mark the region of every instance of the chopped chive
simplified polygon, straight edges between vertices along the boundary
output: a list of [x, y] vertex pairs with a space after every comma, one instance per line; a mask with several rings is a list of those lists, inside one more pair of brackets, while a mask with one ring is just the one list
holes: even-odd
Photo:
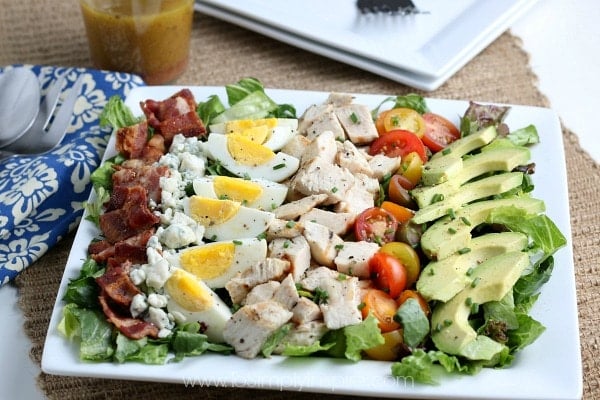
[[331, 190], [332, 193], [335, 193], [339, 190], [338, 189], [337, 187], [333, 187]]
[[465, 301], [465, 304], [470, 307], [473, 303], [472, 299], [471, 297], [467, 297]]
[[445, 148], [442, 150], [442, 154], [445, 155], [450, 154], [452, 150], [449, 148]]
[[461, 220], [465, 225], [470, 226], [471, 226], [471, 224], [469, 220], [465, 217], [463, 217], [465, 216], [461, 217]]
[[455, 219], [456, 217], [456, 215], [453, 209], [451, 208], [447, 210], [447, 215], [449, 215], [451, 219]]
[[460, 249], [458, 251], [459, 254], [465, 254], [471, 251], [471, 249], [467, 247]]
[[344, 248], [344, 244], [338, 244], [334, 246], [335, 249], [339, 251], [340, 250]]
[[294, 227], [296, 223], [294, 222], [296, 221], [288, 221], [286, 224], [286, 228], [288, 228], [289, 229]]
[[451, 227], [450, 228], [449, 226], [448, 231], [450, 234], [455, 234], [457, 232], [456, 229], [455, 229]]
[[360, 121], [359, 117], [355, 114], [357, 113], [352, 112], [350, 115], [350, 120], [355, 124], [359, 123]]
[[234, 245], [241, 245], [242, 243], [242, 242], [238, 240], [234, 240], [232, 241]]
[[257, 239], [262, 240], [262, 239], [266, 239], [267, 235], [267, 233], [265, 232], [263, 232], [257, 236]]
[[283, 243], [283, 247], [287, 249], [290, 246], [291, 242], [287, 240]]
[[445, 319], [443, 322], [444, 326], [448, 327], [448, 326], [452, 325], [453, 321], [449, 319]]
[[440, 193], [437, 193], [432, 197], [431, 204], [439, 202], [443, 200], [444, 200], [444, 195]]
[[467, 276], [471, 276], [473, 274], [474, 270], [475, 269], [471, 267], [467, 270], [466, 274]]
[[339, 281], [345, 281], [347, 279], [347, 275], [342, 273], [339, 273], [337, 279]]
[[276, 170], [284, 168], [286, 165], [285, 163], [281, 163], [279, 164], [278, 164], [274, 166], [273, 165], [273, 170]]
[[362, 302], [357, 306], [358, 310], [361, 310], [367, 305], [363, 302]]
[[480, 281], [480, 277], [476, 277], [471, 283], [471, 287], [473, 288], [477, 286]]
[[435, 270], [432, 268], [430, 268], [428, 272], [429, 275], [431, 276], [435, 275]]

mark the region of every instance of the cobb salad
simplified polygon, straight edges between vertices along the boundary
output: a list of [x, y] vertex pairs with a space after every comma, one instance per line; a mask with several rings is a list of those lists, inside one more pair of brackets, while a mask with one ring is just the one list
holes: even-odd
[[251, 358], [278, 355], [294, 357], [333, 357], [392, 361], [391, 374], [433, 384], [433, 366], [442, 366], [447, 372], [474, 373], [483, 367], [508, 367], [516, 353], [541, 335], [544, 327], [527, 314], [552, 271], [552, 254], [566, 243], [564, 237], [544, 214], [543, 202], [531, 197], [533, 165], [526, 147], [538, 141], [535, 127], [507, 127], [502, 123], [508, 108], [471, 104], [458, 127], [430, 110], [422, 97], [414, 95], [392, 97], [373, 110], [353, 102], [352, 96], [333, 93], [324, 103], [311, 106], [298, 117], [293, 106], [274, 104], [257, 80], [246, 79], [227, 87], [227, 107], [216, 95], [198, 103], [185, 89], [166, 99], [143, 102], [144, 118], [138, 119], [115, 97], [104, 114], [104, 120], [116, 129], [118, 156], [106, 161], [93, 178], [98, 201], [88, 205], [88, 217], [99, 224], [98, 238], [91, 243], [79, 277], [69, 283], [60, 331], [80, 344], [80, 358], [89, 361], [135, 361], [158, 365], [211, 351]]

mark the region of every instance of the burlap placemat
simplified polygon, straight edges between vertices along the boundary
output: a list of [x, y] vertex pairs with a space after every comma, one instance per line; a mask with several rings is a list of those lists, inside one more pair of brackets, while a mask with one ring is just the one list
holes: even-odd
[[[225, 85], [246, 76], [258, 77], [267, 87], [350, 92], [402, 94], [416, 91], [405, 86], [357, 69], [292, 47], [204, 15], [196, 14], [192, 43], [192, 59], [189, 69], [176, 83], [186, 85]], [[597, 165], [580, 147], [575, 134], [563, 129], [569, 181], [569, 193], [579, 311], [581, 347], [584, 375], [584, 399], [600, 398], [600, 361], [599, 343], [595, 330], [600, 324], [600, 318], [597, 311], [600, 307], [600, 273], [597, 261], [600, 257], [600, 172]], [[18, 63], [89, 66], [83, 27], [76, 2], [0, 0], [0, 65]], [[484, 51], [437, 91], [423, 94], [431, 97], [465, 99], [543, 106], [548, 106], [548, 102], [535, 86], [535, 77], [529, 68], [527, 55], [522, 49], [518, 39], [507, 32]], [[182, 385], [148, 383], [53, 376], [42, 373], [37, 380], [41, 389], [50, 399], [105, 399], [120, 398], [151, 399], [228, 398], [295, 399], [314, 398], [312, 394], [223, 388], [186, 388]], [[24, 331], [32, 339], [31, 357], [39, 364], [51, 312], [72, 239], [72, 234], [22, 274], [15, 283], [19, 289], [19, 303], [25, 318]], [[342, 396], [324, 395], [318, 397], [334, 399]]]

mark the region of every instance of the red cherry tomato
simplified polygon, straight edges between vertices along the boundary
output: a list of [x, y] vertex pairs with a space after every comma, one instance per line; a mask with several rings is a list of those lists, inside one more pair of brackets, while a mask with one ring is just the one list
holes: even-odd
[[360, 214], [358, 216], [355, 223], [355, 236], [358, 241], [365, 241], [379, 243], [386, 243], [394, 240], [396, 231], [398, 227], [398, 222], [392, 214], [385, 210], [379, 207], [373, 207], [365, 210]]
[[375, 285], [377, 287], [387, 293], [394, 299], [399, 296], [406, 287], [407, 277], [407, 271], [403, 264], [396, 258], [389, 254], [381, 252], [377, 252], [369, 259], [369, 270], [371, 278]]
[[426, 113], [422, 115], [426, 125], [425, 133], [422, 139], [423, 143], [434, 153], [440, 151], [449, 144], [457, 139], [461, 136], [460, 132], [454, 124], [440, 115], [432, 113]]
[[403, 157], [412, 152], [416, 152], [423, 161], [423, 162], [427, 162], [427, 155], [425, 146], [419, 137], [410, 131], [398, 129], [399, 130], [393, 130], [378, 138], [372, 143], [369, 149], [369, 155], [383, 154], [389, 157]]

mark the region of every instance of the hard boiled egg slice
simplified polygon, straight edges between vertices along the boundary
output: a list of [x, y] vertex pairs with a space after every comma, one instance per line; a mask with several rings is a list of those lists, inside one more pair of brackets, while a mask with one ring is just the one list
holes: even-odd
[[211, 288], [223, 288], [227, 282], [238, 273], [249, 269], [266, 258], [267, 250], [266, 240], [254, 238], [214, 242], [188, 248], [168, 257], [169, 262], [174, 266], [185, 270], [201, 280]]
[[258, 178], [252, 179], [246, 179], [234, 177], [222, 176], [207, 176], [196, 178], [193, 182], [194, 194], [205, 197], [220, 199], [226, 199], [236, 201], [247, 207], [256, 208], [269, 211], [277, 207], [283, 203], [287, 195], [288, 189], [286, 185]]
[[224, 342], [222, 334], [226, 322], [230, 319], [232, 314], [227, 304], [201, 280], [191, 273], [181, 269], [175, 269], [175, 270], [165, 284], [165, 290], [169, 298], [167, 305], [168, 311], [174, 315], [177, 322], [182, 323], [199, 322], [205, 330], [204, 332], [212, 342]]
[[188, 198], [184, 199], [183, 205], [185, 213], [205, 228], [204, 234], [204, 238], [215, 241], [229, 240], [256, 237], [265, 232], [275, 217], [273, 213], [253, 208], [242, 206], [240, 202], [230, 200], [218, 199], [194, 195]]
[[209, 130], [213, 133], [230, 134], [237, 134], [245, 136], [257, 143], [262, 144], [274, 151], [278, 151], [286, 145], [293, 136], [297, 134], [298, 120], [290, 118], [267, 118], [251, 120], [251, 119], [229, 121], [211, 125]]
[[280, 182], [286, 179], [296, 172], [299, 166], [299, 159], [287, 154], [280, 152], [276, 153], [265, 146], [254, 142], [246, 137], [239, 135], [226, 135], [213, 133], [208, 136], [206, 147], [210, 155], [214, 160], [218, 160], [223, 166], [232, 173], [240, 177], [257, 178], [261, 178], [276, 182]]

